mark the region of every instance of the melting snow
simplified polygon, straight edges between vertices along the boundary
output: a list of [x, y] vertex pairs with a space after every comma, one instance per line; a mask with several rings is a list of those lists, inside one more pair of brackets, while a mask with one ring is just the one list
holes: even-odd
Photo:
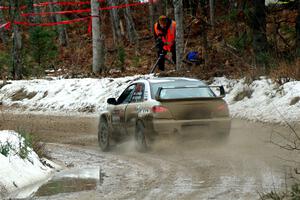
[[[44, 165], [40, 160], [38, 156], [33, 150], [28, 147], [29, 154], [27, 158], [23, 159], [19, 156], [20, 148], [20, 143], [23, 143], [24, 138], [21, 138], [19, 134], [13, 131], [3, 130], [5, 131], [0, 131], [0, 147], [9, 144], [9, 148], [10, 150], [7, 155], [0, 154], [0, 178], [0, 198], [3, 197], [3, 198], [11, 192], [13, 191], [16, 195], [21, 188], [35, 183], [46, 179], [51, 176], [52, 169]], [[12, 196], [15, 197], [22, 198], [22, 196]], [[26, 193], [25, 197], [29, 195]]]
[[[21, 108], [27, 112], [34, 111], [55, 112], [59, 113], [72, 112], [80, 112], [97, 113], [106, 108], [106, 100], [110, 97], [116, 97], [127, 87], [130, 82], [140, 78], [150, 78], [150, 74], [145, 76], [134, 76], [121, 78], [85, 79], [66, 79], [44, 80], [18, 81], [14, 81], [0, 89], [0, 100], [3, 106], [13, 106]], [[300, 104], [298, 99], [300, 99], [300, 81], [287, 82], [283, 85], [279, 85], [264, 77], [249, 83], [244, 79], [234, 80], [222, 77], [220, 78], [215, 78], [212, 85], [224, 85], [227, 93], [225, 99], [229, 105], [230, 111], [232, 116], [256, 121], [271, 122], [279, 122], [290, 121], [297, 122], [300, 118]], [[246, 92], [247, 95], [241, 97], [237, 98], [238, 95], [242, 95]], [[17, 94], [22, 93], [21, 98], [16, 98]]]

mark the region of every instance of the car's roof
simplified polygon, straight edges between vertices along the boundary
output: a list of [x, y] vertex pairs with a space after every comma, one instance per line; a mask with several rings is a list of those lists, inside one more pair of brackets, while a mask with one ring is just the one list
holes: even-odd
[[172, 82], [180, 82], [191, 83], [195, 83], [203, 85], [204, 85], [206, 84], [202, 81], [197, 79], [184, 77], [156, 77], [158, 78], [153, 78], [146, 80], [150, 83], [155, 83]]

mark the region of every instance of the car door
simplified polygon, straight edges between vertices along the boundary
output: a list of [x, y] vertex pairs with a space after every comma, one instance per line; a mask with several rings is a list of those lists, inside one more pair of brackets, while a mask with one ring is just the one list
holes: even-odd
[[138, 118], [138, 112], [141, 110], [144, 99], [145, 87], [146, 86], [142, 83], [137, 83], [132, 96], [129, 104], [127, 105], [125, 113], [125, 124], [126, 130], [128, 134], [133, 134], [135, 131], [136, 122]]
[[125, 114], [126, 108], [131, 99], [132, 96], [135, 90], [135, 84], [133, 84], [126, 88], [122, 94], [120, 96], [117, 101], [117, 103], [114, 107], [112, 111], [112, 124], [114, 128], [114, 130], [118, 132], [122, 135], [126, 135], [125, 122]]

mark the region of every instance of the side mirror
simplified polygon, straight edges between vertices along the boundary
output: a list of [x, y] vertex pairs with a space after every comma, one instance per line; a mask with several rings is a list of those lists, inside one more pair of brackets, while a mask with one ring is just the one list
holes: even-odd
[[115, 98], [109, 98], [108, 100], [107, 98], [107, 103], [113, 105], [117, 105], [117, 102]]
[[225, 90], [223, 86], [220, 86], [220, 95], [221, 97], [225, 97], [226, 93], [225, 94]]

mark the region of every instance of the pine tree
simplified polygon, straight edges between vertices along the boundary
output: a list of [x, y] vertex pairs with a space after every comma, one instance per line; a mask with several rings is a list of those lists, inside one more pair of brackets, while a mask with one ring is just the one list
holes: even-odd
[[54, 41], [55, 35], [54, 31], [48, 29], [43, 27], [35, 27], [30, 30], [30, 36], [31, 34], [30, 40], [30, 44], [31, 50], [30, 48], [30, 53], [36, 63], [37, 63], [40, 70], [44, 69], [54, 62], [53, 61], [57, 55], [58, 51]]

